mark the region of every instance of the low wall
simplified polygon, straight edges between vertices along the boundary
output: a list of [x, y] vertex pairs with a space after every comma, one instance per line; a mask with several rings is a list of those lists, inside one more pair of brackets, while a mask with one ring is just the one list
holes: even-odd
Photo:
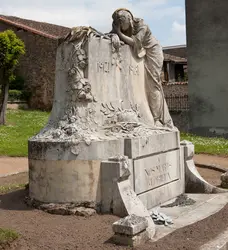
[[28, 105], [27, 102], [23, 101], [8, 101], [7, 105], [7, 109], [15, 109], [13, 110], [18, 109], [28, 109]]
[[186, 82], [178, 82], [176, 83], [172, 83], [164, 84], [163, 87], [164, 92], [171, 116], [176, 127], [182, 132], [188, 132], [189, 130], [189, 114], [188, 93], [188, 83]]
[[180, 131], [181, 132], [186, 132], [186, 134], [189, 130], [189, 112], [188, 110], [186, 111], [170, 111], [171, 116], [173, 120], [174, 124]]
[[165, 84], [164, 83], [163, 88], [165, 96], [175, 95], [176, 96], [181, 96], [188, 95], [188, 83], [186, 82], [179, 82], [181, 83]]

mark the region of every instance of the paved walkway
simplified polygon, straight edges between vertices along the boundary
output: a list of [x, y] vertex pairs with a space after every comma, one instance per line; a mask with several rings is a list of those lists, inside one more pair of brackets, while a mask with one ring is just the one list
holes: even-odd
[[0, 157], [0, 177], [1, 177], [14, 174], [28, 171], [28, 159], [25, 157]]
[[220, 167], [227, 168], [228, 170], [228, 157], [222, 157], [209, 155], [199, 154], [200, 155], [195, 155], [194, 158], [195, 163], [204, 164], [220, 166]]
[[[0, 177], [28, 171], [28, 159], [25, 157], [0, 157]], [[215, 156], [213, 156], [201, 154], [199, 155], [195, 155], [194, 159], [196, 160], [194, 161], [200, 164], [204, 164], [217, 165], [223, 167], [228, 168], [228, 158], [221, 157]]]

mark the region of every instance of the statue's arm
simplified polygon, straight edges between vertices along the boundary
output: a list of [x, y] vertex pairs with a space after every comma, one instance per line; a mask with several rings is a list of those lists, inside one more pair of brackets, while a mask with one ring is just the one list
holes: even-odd
[[125, 35], [120, 31], [118, 34], [118, 35], [120, 39], [121, 40], [130, 46], [133, 47], [135, 43], [134, 44], [134, 40], [130, 37]]
[[119, 36], [120, 40], [127, 44], [128, 44], [128, 45], [133, 47], [134, 45], [134, 41], [131, 37], [127, 36], [121, 32], [120, 25], [117, 25], [113, 24], [113, 31]]

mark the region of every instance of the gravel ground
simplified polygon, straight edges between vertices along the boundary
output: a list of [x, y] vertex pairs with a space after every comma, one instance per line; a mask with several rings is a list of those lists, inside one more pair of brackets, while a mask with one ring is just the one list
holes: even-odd
[[[111, 225], [119, 218], [112, 215], [96, 215], [88, 218], [73, 216], [65, 216], [53, 215], [34, 209], [28, 208], [23, 201], [27, 191], [22, 189], [9, 193], [0, 195], [0, 226], [3, 228], [8, 228], [16, 230], [20, 234], [20, 238], [11, 244], [0, 248], [0, 249], [11, 250], [73, 250], [77, 249], [82, 250], [119, 250], [132, 249], [129, 247], [123, 247], [114, 245], [109, 241], [113, 235]], [[180, 249], [195, 250], [199, 249], [202, 245], [216, 237], [227, 228], [228, 222], [228, 205], [221, 210], [221, 211], [214, 215], [194, 224], [178, 230], [156, 242], [151, 242], [134, 249], [147, 250], [178, 250]], [[21, 174], [0, 178], [0, 186], [12, 184], [22, 184], [28, 182], [28, 176], [26, 172]], [[209, 182], [215, 185], [220, 185], [220, 173], [210, 170], [198, 168], [201, 175]]]

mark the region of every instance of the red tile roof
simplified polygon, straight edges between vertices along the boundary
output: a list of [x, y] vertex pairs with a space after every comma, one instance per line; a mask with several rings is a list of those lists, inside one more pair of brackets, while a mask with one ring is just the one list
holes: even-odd
[[172, 61], [178, 63], [187, 63], [187, 59], [185, 58], [183, 58], [176, 56], [171, 55], [163, 52], [164, 56], [164, 61]]
[[70, 30], [70, 28], [62, 26], [41, 22], [25, 19], [20, 18], [12, 16], [8, 16], [0, 15], [0, 22], [3, 22], [21, 29], [23, 29], [42, 36], [52, 39], [57, 39], [66, 35]]
[[175, 85], [188, 85], [188, 82], [163, 82], [163, 85], [168, 85], [166, 86]]

